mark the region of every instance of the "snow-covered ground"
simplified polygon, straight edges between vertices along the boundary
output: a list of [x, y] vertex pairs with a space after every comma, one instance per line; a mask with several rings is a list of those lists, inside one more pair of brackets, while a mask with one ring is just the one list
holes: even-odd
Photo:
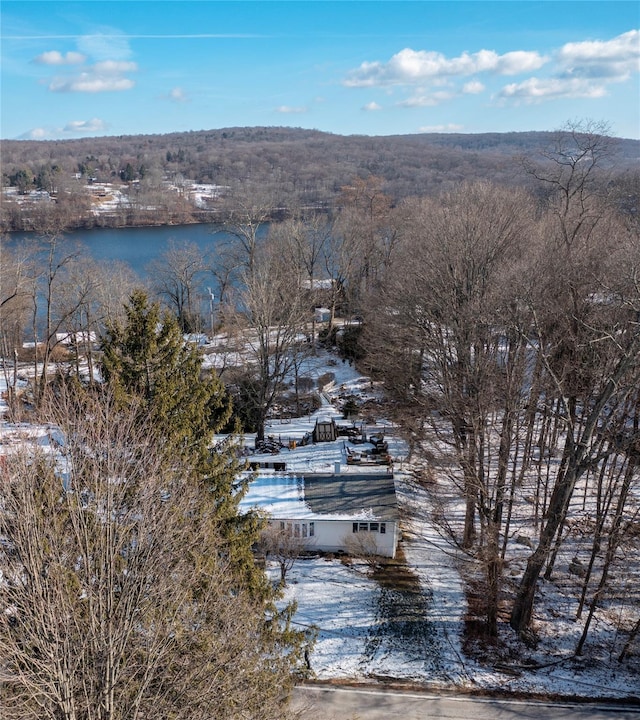
[[[318, 637], [309, 658], [313, 676], [323, 680], [341, 679], [359, 682], [391, 679], [438, 687], [609, 698], [640, 697], [640, 670], [636, 657], [628, 664], [619, 664], [615, 657], [607, 657], [598, 644], [598, 633], [612, 630], [597, 623], [593, 630], [595, 652], [577, 660], [571, 656], [581, 629], [566, 610], [566, 598], [550, 583], [543, 583], [537, 612], [546, 614], [537, 651], [519, 645], [505, 620], [500, 627], [500, 640], [510, 661], [497, 670], [493, 662], [482, 662], [465, 654], [466, 579], [473, 576], [473, 568], [433, 521], [436, 502], [433, 492], [416, 479], [424, 473], [425, 465], [419, 458], [407, 462], [407, 449], [396, 427], [382, 418], [368, 418], [368, 430], [383, 429], [393, 458], [396, 491], [403, 518], [399, 558], [405, 557], [411, 592], [387, 584], [363, 561], [332, 557], [300, 558], [288, 573], [284, 600], [295, 600], [298, 607], [293, 621], [301, 628], [314, 628]], [[323, 406], [313, 414], [295, 419], [271, 422], [266, 431], [288, 446], [288, 440], [300, 438], [312, 430], [318, 417], [339, 417], [338, 399], [355, 394], [362, 401], [376, 397], [377, 389], [350, 366], [324, 355], [310, 359], [304, 374], [314, 379], [330, 370], [335, 379], [323, 389]], [[339, 461], [343, 472], [359, 472], [345, 464], [344, 440], [282, 450], [278, 458], [286, 461], [288, 470], [303, 472], [332, 472]], [[15, 442], [19, 429], [0, 421], [0, 442]], [[438, 509], [447, 490], [444, 479], [438, 484]], [[253, 447], [254, 437], [245, 438], [247, 448]], [[448, 512], [457, 507], [451, 494]], [[535, 663], [538, 669], [522, 669]]]
[[[412, 594], [415, 612], [423, 611], [423, 617], [408, 613], [401, 594], [375, 578], [366, 562], [320, 557], [299, 560], [288, 573], [284, 600], [295, 600], [298, 608], [294, 620], [301, 627], [314, 627], [318, 638], [309, 659], [314, 677], [321, 680], [340, 679], [359, 681], [391, 679], [444, 688], [553, 695], [613, 698], [640, 697], [640, 669], [637, 663], [623, 666], [612, 656], [607, 663], [601, 652], [575, 659], [572, 653], [582, 628], [566, 613], [566, 599], [548, 583], [543, 584], [537, 611], [547, 613], [548, 628], [535, 651], [519, 644], [504, 618], [499, 636], [509, 660], [498, 667], [492, 661], [482, 662], [464, 654], [466, 607], [465, 579], [474, 575], [473, 566], [433, 521], [436, 508], [433, 494], [415, 479], [424, 472], [424, 461], [407, 461], [407, 449], [397, 430], [386, 420], [375, 417], [375, 427], [383, 427], [393, 460], [396, 491], [403, 517], [400, 551], [422, 592]], [[313, 429], [317, 417], [341, 416], [332, 401], [354, 394], [363, 401], [377, 395], [368, 379], [343, 362], [326, 366], [327, 357], [311, 359], [308, 375], [315, 377], [330, 368], [336, 379], [324, 389], [325, 406], [305, 418], [271, 422], [266, 432], [285, 442]], [[344, 462], [343, 440], [282, 450], [278, 458], [286, 461], [288, 471], [332, 471], [336, 462]], [[342, 466], [341, 472], [358, 472], [357, 468]], [[456, 506], [452, 496], [448, 511]], [[247, 437], [247, 445], [253, 445], [253, 438]], [[437, 502], [443, 501], [440, 487]]]
[[[121, 209], [131, 206], [130, 189], [138, 185], [138, 180], [131, 185], [124, 182], [95, 182], [85, 183], [81, 178], [77, 178], [77, 182], [82, 182], [82, 189], [90, 196], [92, 214], [96, 215], [109, 214]], [[177, 185], [166, 178], [163, 182], [163, 187], [167, 192], [178, 193], [190, 199], [195, 208], [207, 208], [224, 191], [225, 186], [203, 183], [194, 183], [186, 179]], [[4, 197], [21, 205], [37, 203], [52, 203], [53, 199], [49, 192], [42, 190], [33, 190], [25, 195], [20, 194], [17, 187], [8, 187], [3, 190]]]
[[[390, 590], [380, 586], [365, 563], [319, 558], [299, 560], [288, 573], [285, 599], [297, 601], [298, 608], [293, 620], [302, 626], [318, 628], [317, 642], [310, 658], [313, 674], [318, 680], [345, 679], [355, 681], [386, 679], [404, 680], [432, 687], [552, 695], [612, 698], [638, 697], [640, 693], [640, 673], [618, 664], [614, 657], [605, 665], [600, 659], [592, 661], [587, 653], [583, 660], [571, 659], [577, 630], [546, 639], [537, 652], [527, 650], [505, 670], [466, 657], [462, 649], [467, 605], [460, 566], [465, 561], [429, 520], [430, 498], [409, 476], [396, 473], [398, 498], [405, 512], [413, 516], [405, 521], [401, 546], [409, 568], [416, 573], [424, 593], [426, 617], [413, 634], [394, 627], [393, 619], [383, 614]], [[501, 631], [504, 641], [517, 649], [515, 638], [506, 624]], [[527, 661], [540, 663], [540, 669], [519, 672], [518, 668]], [[551, 646], [554, 656], [548, 655]]]

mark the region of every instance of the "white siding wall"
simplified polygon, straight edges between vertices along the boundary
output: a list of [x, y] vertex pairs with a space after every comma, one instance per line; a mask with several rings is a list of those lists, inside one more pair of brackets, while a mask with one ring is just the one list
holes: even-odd
[[[349, 551], [351, 543], [357, 544], [361, 541], [363, 547], [370, 548], [375, 544], [376, 554], [387, 557], [395, 557], [398, 535], [397, 523], [390, 521], [324, 520], [320, 519], [308, 520], [288, 520], [279, 519], [273, 520], [274, 524], [284, 523], [294, 533], [305, 540], [305, 549], [311, 551], [315, 550], [328, 552]], [[358, 532], [354, 532], [354, 524], [358, 526]], [[381, 533], [382, 525], [385, 531]]]

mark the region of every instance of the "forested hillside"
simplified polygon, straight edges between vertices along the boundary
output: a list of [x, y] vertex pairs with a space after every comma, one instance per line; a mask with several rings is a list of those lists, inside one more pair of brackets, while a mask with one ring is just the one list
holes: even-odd
[[[523, 158], [540, 157], [555, 141], [554, 133], [425, 134], [396, 136], [344, 136], [293, 128], [255, 127], [166, 134], [90, 138], [64, 141], [4, 141], [2, 149], [2, 182], [4, 187], [17, 186], [22, 193], [35, 190], [76, 192], [70, 178], [110, 182], [115, 180], [152, 186], [163, 180], [213, 184], [230, 187], [249, 182], [265, 186], [278, 195], [278, 204], [285, 209], [296, 205], [333, 206], [342, 188], [358, 177], [377, 176], [383, 180], [385, 193], [396, 201], [409, 196], [431, 195], [451, 189], [459, 182], [485, 179], [498, 184], [531, 186], [531, 177], [523, 169]], [[619, 178], [625, 178], [636, 168], [640, 152], [640, 140], [612, 139], [606, 162]]]

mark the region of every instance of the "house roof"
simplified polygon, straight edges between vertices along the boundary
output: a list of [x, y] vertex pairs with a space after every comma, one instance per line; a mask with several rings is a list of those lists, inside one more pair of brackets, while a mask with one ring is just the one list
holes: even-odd
[[259, 475], [252, 481], [240, 507], [245, 510], [260, 508], [274, 518], [285, 519], [330, 519], [334, 520], [357, 519], [392, 521], [397, 520], [398, 514], [393, 477], [390, 473], [378, 474], [367, 473], [363, 474], [317, 474], [293, 475], [287, 474]]
[[397, 520], [398, 514], [394, 483], [392, 474], [385, 473], [377, 475], [372, 474], [350, 475], [317, 475], [304, 477], [304, 487], [305, 499], [316, 515], [348, 515], [354, 513], [372, 514], [376, 519]]

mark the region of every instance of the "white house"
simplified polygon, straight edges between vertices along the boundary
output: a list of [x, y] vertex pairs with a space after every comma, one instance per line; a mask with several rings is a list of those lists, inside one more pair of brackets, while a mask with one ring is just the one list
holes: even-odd
[[353, 474], [259, 474], [251, 483], [240, 507], [246, 511], [254, 507], [263, 510], [270, 518], [270, 522], [276, 523], [304, 541], [304, 548], [309, 551], [346, 552], [358, 544], [382, 556], [394, 558], [399, 537], [399, 518], [392, 472], [372, 472]]

